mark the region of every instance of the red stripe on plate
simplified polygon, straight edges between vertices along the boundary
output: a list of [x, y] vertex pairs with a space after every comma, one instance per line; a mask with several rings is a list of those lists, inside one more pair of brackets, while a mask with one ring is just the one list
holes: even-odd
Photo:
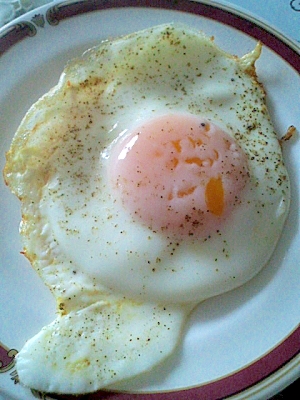
[[[146, 7], [159, 8], [190, 13], [214, 20], [235, 28], [260, 41], [279, 55], [291, 65], [294, 69], [300, 73], [300, 59], [299, 50], [287, 40], [278, 36], [258, 21], [250, 20], [243, 16], [226, 9], [225, 7], [185, 0], [95, 0], [90, 2], [83, 1], [63, 2], [48, 8], [46, 14], [47, 22], [52, 25], [58, 24], [61, 20], [92, 11], [124, 7]], [[115, 400], [175, 400], [213, 400], [222, 399], [245, 390], [258, 383], [281, 368], [300, 352], [300, 326], [275, 348], [263, 357], [244, 368], [228, 376], [202, 386], [175, 392], [170, 392], [143, 394], [99, 392], [81, 397], [86, 400], [104, 399]], [[20, 22], [5, 29], [0, 37], [0, 53], [5, 51], [25, 37], [35, 34], [33, 23]], [[57, 396], [56, 399], [70, 399], [70, 396]]]

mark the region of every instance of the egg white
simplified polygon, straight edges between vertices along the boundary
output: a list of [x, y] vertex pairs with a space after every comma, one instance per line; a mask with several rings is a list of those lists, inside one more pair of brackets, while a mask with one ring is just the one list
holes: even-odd
[[[282, 230], [289, 206], [289, 182], [278, 141], [266, 107], [264, 89], [257, 80], [254, 65], [260, 53], [261, 45], [242, 58], [233, 57], [219, 49], [210, 38], [186, 26], [170, 24], [156, 27], [102, 44], [67, 66], [57, 86], [32, 106], [19, 127], [7, 157], [5, 178], [12, 191], [21, 198], [23, 215], [22, 232], [26, 254], [56, 298], [60, 314], [56, 320], [28, 342], [18, 355], [17, 366], [20, 379], [27, 386], [48, 392], [81, 393], [92, 391], [147, 370], [170, 354], [178, 342], [184, 321], [192, 308], [200, 301], [240, 286], [260, 271], [271, 255]], [[131, 217], [114, 198], [107, 176], [111, 147], [141, 122], [171, 112], [188, 113], [203, 116], [217, 124], [237, 141], [247, 155], [250, 177], [239, 203], [222, 228], [204, 240], [175, 241], [150, 230]], [[131, 334], [140, 339], [127, 346]], [[99, 355], [110, 354], [109, 364]], [[38, 367], [42, 361], [45, 373]]]

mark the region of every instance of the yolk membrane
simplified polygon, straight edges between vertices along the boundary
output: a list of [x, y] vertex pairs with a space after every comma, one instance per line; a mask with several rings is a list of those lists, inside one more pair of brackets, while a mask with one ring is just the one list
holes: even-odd
[[240, 200], [240, 193], [244, 187], [249, 174], [246, 155], [231, 136], [209, 120], [190, 114], [169, 114], [146, 121], [116, 143], [112, 149], [110, 157], [109, 172], [115, 195], [131, 215], [133, 219], [139, 221], [155, 231], [179, 238], [190, 236], [205, 237], [217, 230]]

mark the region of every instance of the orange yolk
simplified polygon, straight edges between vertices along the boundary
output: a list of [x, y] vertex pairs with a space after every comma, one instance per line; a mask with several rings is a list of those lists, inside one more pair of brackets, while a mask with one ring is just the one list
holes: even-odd
[[188, 236], [205, 237], [218, 229], [240, 199], [240, 194], [246, 183], [248, 173], [246, 156], [234, 139], [210, 121], [190, 114], [170, 114], [147, 121], [121, 140], [113, 147], [110, 158], [110, 178], [114, 188], [116, 196], [132, 216], [134, 220], [138, 220], [152, 230], [180, 238]]

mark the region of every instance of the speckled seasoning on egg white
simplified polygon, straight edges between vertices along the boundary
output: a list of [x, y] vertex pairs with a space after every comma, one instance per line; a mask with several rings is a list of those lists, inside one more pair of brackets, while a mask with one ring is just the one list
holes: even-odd
[[57, 85], [32, 106], [20, 124], [8, 153], [4, 176], [9, 188], [23, 201], [21, 231], [24, 242], [24, 252], [57, 301], [57, 318], [26, 343], [17, 357], [17, 371], [22, 384], [46, 392], [78, 394], [95, 391], [148, 370], [170, 355], [180, 340], [183, 326], [190, 312], [199, 302], [242, 285], [259, 272], [270, 258], [280, 234], [289, 209], [289, 182], [280, 147], [266, 107], [264, 89], [257, 79], [254, 65], [261, 52], [260, 42], [249, 55], [239, 58], [228, 54], [217, 47], [212, 39], [184, 25], [167, 24], [102, 43], [67, 65]]

